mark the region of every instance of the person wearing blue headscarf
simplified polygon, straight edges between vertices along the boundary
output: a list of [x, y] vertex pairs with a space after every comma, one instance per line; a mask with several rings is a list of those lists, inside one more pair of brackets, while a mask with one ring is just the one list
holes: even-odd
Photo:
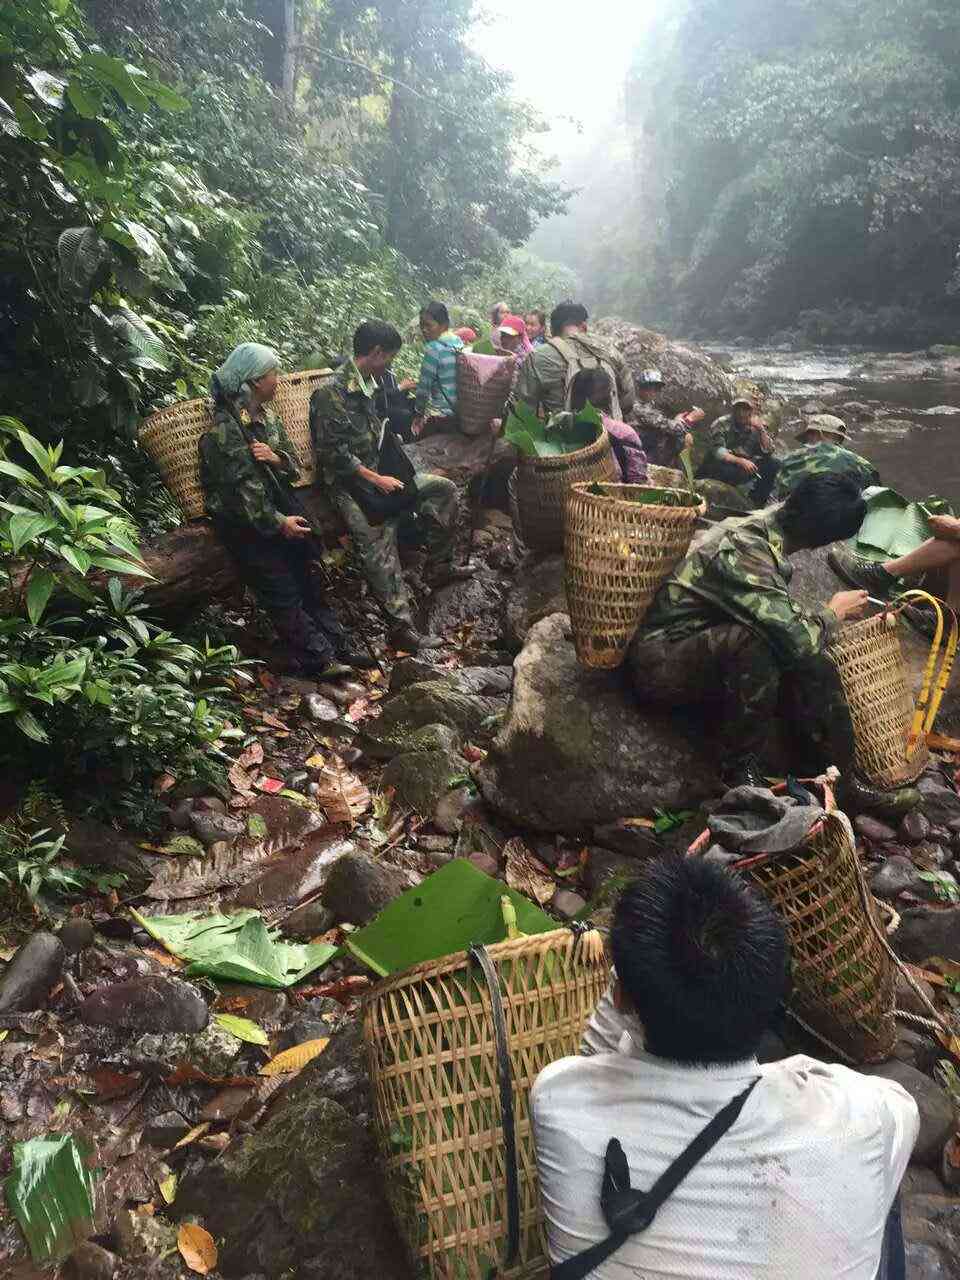
[[214, 421], [199, 440], [200, 474], [207, 514], [238, 566], [242, 580], [249, 586], [287, 647], [291, 666], [304, 674], [335, 678], [349, 674], [352, 667], [373, 665], [373, 659], [352, 651], [341, 623], [320, 595], [311, 566], [318, 552], [309, 520], [293, 486], [300, 468], [300, 458], [278, 415], [269, 408], [277, 390], [280, 360], [273, 348], [255, 343], [241, 343], [213, 375], [209, 383]]

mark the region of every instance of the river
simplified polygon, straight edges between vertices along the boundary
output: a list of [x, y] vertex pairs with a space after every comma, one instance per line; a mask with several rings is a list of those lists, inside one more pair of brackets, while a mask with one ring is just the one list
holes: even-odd
[[[851, 447], [877, 465], [883, 482], [916, 499], [936, 493], [952, 501], [960, 512], [960, 469], [957, 464], [957, 449], [960, 442], [960, 363], [933, 361], [922, 353], [888, 354], [856, 349], [806, 349], [742, 348], [704, 342], [704, 349], [729, 361], [734, 370], [769, 384], [773, 393], [789, 400], [792, 408], [813, 400], [841, 410], [851, 430]], [[845, 403], [864, 405], [859, 422], [857, 412], [843, 409]]]

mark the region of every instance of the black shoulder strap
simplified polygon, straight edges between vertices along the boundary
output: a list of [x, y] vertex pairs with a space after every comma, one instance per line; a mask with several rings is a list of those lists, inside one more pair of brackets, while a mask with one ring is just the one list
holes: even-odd
[[656, 1181], [648, 1192], [631, 1190], [629, 1169], [622, 1146], [617, 1139], [611, 1139], [607, 1147], [601, 1195], [601, 1207], [611, 1234], [606, 1239], [551, 1269], [550, 1280], [582, 1280], [620, 1248], [631, 1235], [644, 1231], [651, 1225], [659, 1209], [685, 1178], [736, 1122], [746, 1102], [759, 1080], [755, 1080], [721, 1109]]

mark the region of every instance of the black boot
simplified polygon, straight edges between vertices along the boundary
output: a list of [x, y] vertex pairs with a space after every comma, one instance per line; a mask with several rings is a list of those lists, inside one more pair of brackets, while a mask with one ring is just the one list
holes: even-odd
[[415, 652], [424, 649], [435, 649], [443, 647], [446, 643], [442, 637], [418, 632], [411, 622], [410, 624], [401, 624], [392, 630], [390, 636], [391, 642], [396, 649]]
[[304, 674], [326, 679], [337, 679], [351, 674], [351, 668], [338, 662], [332, 646], [324, 633], [299, 605], [287, 608], [274, 610], [271, 615], [274, 626], [280, 637], [288, 647], [289, 657]]

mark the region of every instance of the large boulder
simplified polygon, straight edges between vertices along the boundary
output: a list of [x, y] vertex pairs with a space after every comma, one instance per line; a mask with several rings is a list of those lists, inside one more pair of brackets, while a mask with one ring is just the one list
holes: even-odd
[[486, 721], [503, 711], [505, 697], [460, 692], [454, 680], [436, 679], [410, 685], [383, 704], [383, 712], [376, 720], [368, 721], [358, 741], [363, 749], [383, 759], [410, 750], [410, 738], [416, 731], [428, 726], [445, 725], [467, 738], [478, 733]]
[[536, 623], [528, 632], [525, 646], [515, 662], [514, 688], [506, 719], [476, 775], [487, 803], [521, 826], [549, 832], [577, 832], [624, 817], [650, 814], [655, 807], [691, 807], [723, 790], [715, 772], [716, 756], [696, 719], [676, 711], [666, 714], [639, 706], [620, 673], [588, 672], [577, 664], [568, 616], [557, 613]]
[[565, 613], [568, 609], [564, 581], [564, 557], [560, 555], [539, 555], [531, 552], [517, 569], [511, 590], [505, 604], [504, 633], [506, 641], [517, 649], [521, 648], [531, 627], [542, 619], [556, 613]]
[[462, 489], [477, 477], [477, 483], [485, 479], [483, 498], [484, 504], [506, 506], [506, 484], [516, 464], [516, 449], [501, 438], [497, 440], [491, 456], [489, 435], [469, 437], [456, 432], [436, 434], [406, 446], [406, 452], [418, 472], [438, 474], [452, 480]]
[[658, 406], [670, 416], [695, 406], [704, 408], [708, 421], [726, 411], [733, 394], [733, 381], [720, 365], [698, 346], [673, 341], [660, 333], [611, 317], [599, 321], [595, 327], [596, 332], [612, 340], [621, 351], [635, 377], [644, 370], [652, 367], [660, 370], [666, 380], [657, 401]]

